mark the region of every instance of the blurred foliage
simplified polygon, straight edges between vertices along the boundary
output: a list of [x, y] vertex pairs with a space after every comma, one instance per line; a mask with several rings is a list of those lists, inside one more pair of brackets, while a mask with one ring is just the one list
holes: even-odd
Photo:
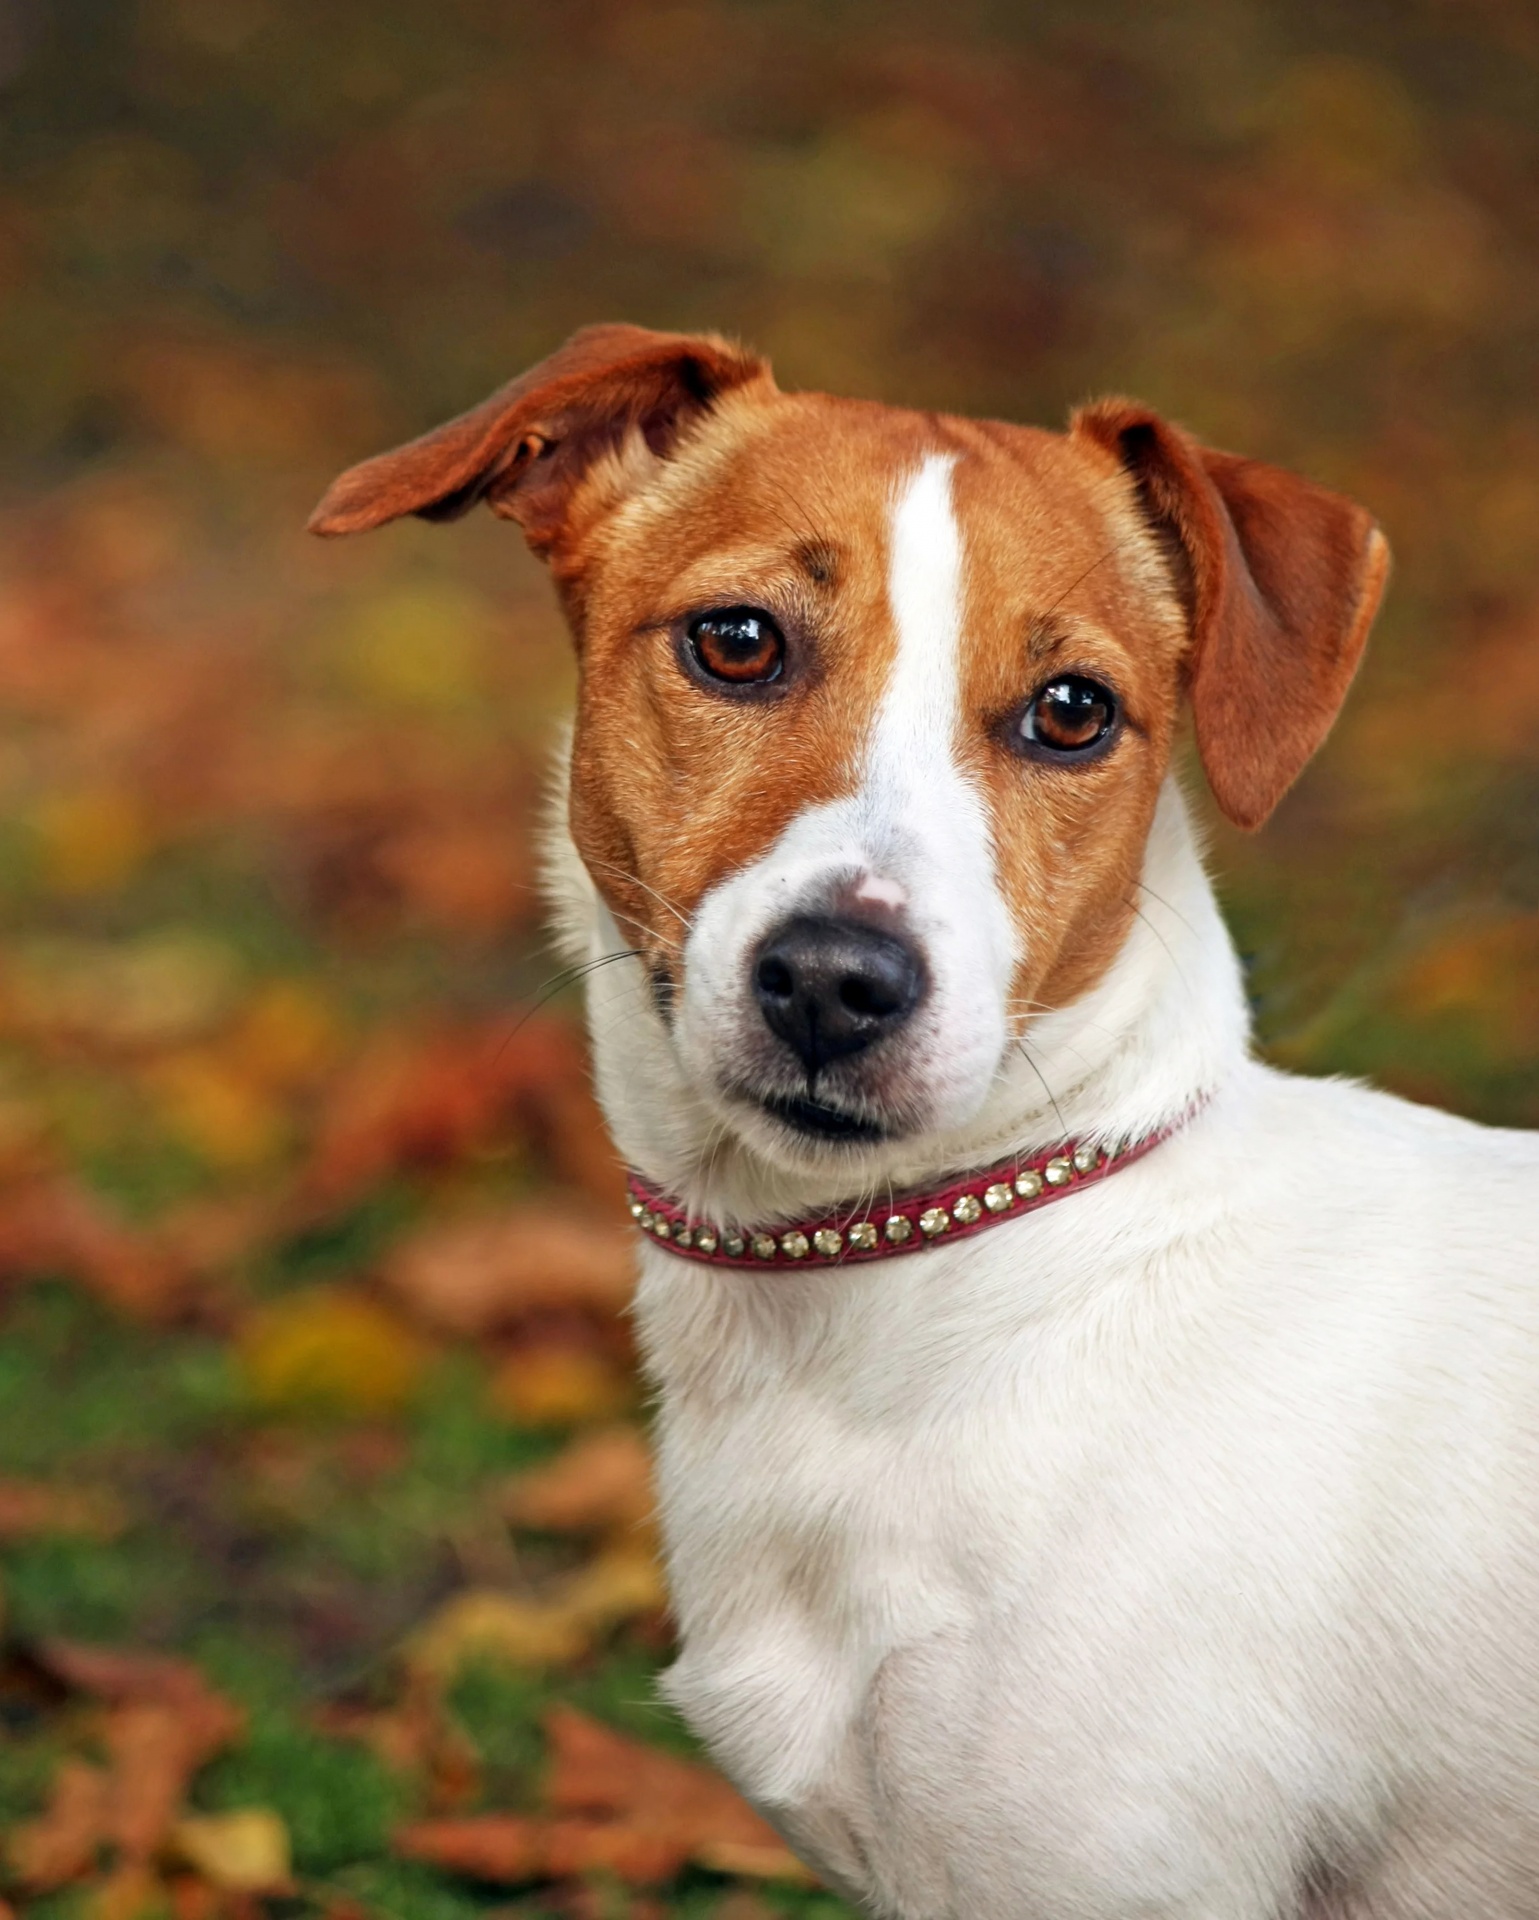
[[[614, 1186], [566, 1015], [512, 1030], [545, 977], [528, 829], [572, 671], [545, 584], [509, 529], [486, 518], [321, 548], [298, 529], [337, 468], [465, 406], [592, 319], [737, 331], [774, 355], [781, 382], [1050, 423], [1095, 390], [1134, 391], [1217, 443], [1293, 465], [1364, 500], [1389, 530], [1398, 570], [1369, 662], [1325, 753], [1260, 838], [1213, 825], [1213, 860], [1249, 961], [1264, 1042], [1289, 1065], [1357, 1073], [1491, 1120], [1539, 1124], [1539, 17], [1524, 0], [1184, 0], [1178, 4], [875, 0], [448, 0], [429, 10], [390, 0], [0, 0], [0, 1324], [0, 1504], [9, 1658], [0, 1678], [0, 1821], [35, 1820], [66, 1778], [88, 1799], [137, 1708], [46, 1669], [58, 1637], [180, 1653], [245, 1712], [243, 1732], [182, 1769], [184, 1835], [94, 1861], [92, 1888], [2, 1882], [37, 1915], [378, 1914], [834, 1914], [827, 1898], [771, 1879], [755, 1890], [691, 1858], [661, 1890], [626, 1893], [599, 1871], [512, 1895], [390, 1848], [402, 1821], [540, 1805], [544, 1712], [561, 1698], [661, 1750], [689, 1751], [648, 1690], [667, 1641], [635, 1523], [599, 1516], [629, 1458], [623, 1240], [600, 1225]], [[293, 1879], [282, 1895], [215, 1883], [245, 1845], [278, 1860], [282, 1834]], [[554, 1455], [561, 1481], [509, 1488]]]

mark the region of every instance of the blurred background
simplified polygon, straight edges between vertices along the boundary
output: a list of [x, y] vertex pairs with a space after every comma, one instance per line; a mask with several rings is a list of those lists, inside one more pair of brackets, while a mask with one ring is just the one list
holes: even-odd
[[87, 1920], [274, 1915], [837, 1915], [693, 1753], [650, 1689], [667, 1651], [626, 1322], [627, 1244], [569, 993], [550, 998], [528, 831], [571, 668], [544, 580], [510, 528], [487, 517], [323, 546], [300, 527], [335, 470], [469, 405], [588, 321], [736, 331], [773, 355], [781, 382], [1051, 424], [1097, 390], [1139, 394], [1216, 443], [1292, 465], [1365, 501], [1389, 530], [1398, 570], [1364, 673], [1325, 752], [1259, 839], [1213, 824], [1212, 853], [1272, 1056], [1306, 1070], [1357, 1073], [1490, 1121], [1539, 1125], [1539, 15], [1525, 0], [1179, 0], [1179, 4], [552, 0], [0, 0], [0, 1507], [5, 1639], [0, 1664], [0, 1884], [14, 1912]]

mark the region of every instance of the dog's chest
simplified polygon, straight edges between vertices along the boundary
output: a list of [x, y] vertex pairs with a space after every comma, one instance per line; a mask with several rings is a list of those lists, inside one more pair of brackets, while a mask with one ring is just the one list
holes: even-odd
[[[1037, 1544], [1055, 1529], [1079, 1444], [1035, 1404], [1030, 1353], [1006, 1344], [959, 1360], [933, 1316], [923, 1339], [912, 1339], [901, 1301], [846, 1301], [846, 1313], [792, 1327], [761, 1300], [727, 1307], [694, 1293], [695, 1322], [687, 1330], [677, 1311], [689, 1282], [673, 1271], [641, 1290], [642, 1331], [665, 1391], [658, 1438], [660, 1487], [682, 1650], [667, 1691], [734, 1780], [823, 1870], [850, 1889], [902, 1882], [911, 1897], [958, 1841], [928, 1830], [965, 1779], [967, 1751], [994, 1714], [999, 1619], [1025, 1603], [1041, 1570]], [[939, 1888], [923, 1911], [948, 1910]]]
[[[786, 1831], [803, 1853], [852, 1891], [892, 1877], [872, 1854], [885, 1848], [893, 1814], [910, 1819], [924, 1798], [922, 1786], [907, 1808], [906, 1774], [931, 1770], [953, 1734], [977, 1715], [971, 1667], [981, 1605], [966, 1571], [980, 1553], [963, 1538], [965, 1500], [944, 1500], [941, 1475], [889, 1434], [853, 1432], [848, 1424], [804, 1403], [773, 1424], [747, 1414], [688, 1440], [674, 1432], [664, 1446], [664, 1480], [691, 1484], [687, 1498], [665, 1497], [672, 1586], [681, 1623], [681, 1655], [666, 1683], [669, 1695], [739, 1786]], [[924, 1762], [904, 1750], [917, 1736]]]

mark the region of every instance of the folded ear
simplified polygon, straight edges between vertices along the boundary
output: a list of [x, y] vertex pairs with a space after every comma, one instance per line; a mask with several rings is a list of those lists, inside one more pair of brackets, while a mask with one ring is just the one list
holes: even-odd
[[1143, 512], [1169, 557], [1192, 627], [1186, 677], [1200, 755], [1215, 797], [1228, 818], [1247, 829], [1262, 825], [1324, 739], [1347, 692], [1384, 588], [1389, 566], [1388, 544], [1370, 516], [1353, 502], [1278, 468], [1209, 449], [1137, 403], [1108, 398], [1078, 411], [1070, 432], [1111, 451], [1132, 478]]
[[592, 326], [576, 333], [556, 352], [467, 413], [402, 446], [348, 469], [333, 483], [308, 522], [311, 532], [328, 536], [364, 531], [409, 513], [433, 520], [456, 518], [483, 499], [499, 514], [520, 523], [532, 548], [543, 556], [558, 542], [572, 492], [593, 461], [637, 429], [655, 454], [666, 454], [687, 421], [708, 409], [720, 393], [753, 380], [771, 381], [763, 359], [714, 335], [684, 336], [617, 324]]

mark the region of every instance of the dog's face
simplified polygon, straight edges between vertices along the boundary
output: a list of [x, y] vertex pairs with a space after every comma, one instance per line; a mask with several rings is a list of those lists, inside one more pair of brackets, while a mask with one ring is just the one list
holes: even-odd
[[552, 561], [582, 664], [569, 823], [592, 880], [650, 972], [656, 1007], [688, 1078], [722, 1121], [772, 1159], [792, 1166], [968, 1123], [1033, 1015], [1072, 1002], [1106, 971], [1133, 914], [1141, 857], [1183, 696], [1192, 698], [1203, 760], [1222, 805], [1247, 826], [1263, 819], [1327, 728], [1352, 673], [1386, 570], [1383, 541], [1359, 508], [1275, 470], [1205, 451], [1143, 409], [1115, 402], [1085, 411], [1065, 436], [778, 391], [761, 363], [719, 342], [594, 328], [470, 416], [343, 477], [315, 517], [321, 532], [350, 531], [411, 510], [441, 517], [484, 495]]
[[776, 1157], [945, 1128], [970, 1119], [1032, 1008], [1072, 999], [1110, 960], [1130, 915], [1140, 852], [1169, 750], [1186, 631], [1149, 535], [1138, 526], [1114, 463], [1058, 437], [1017, 429], [980, 430], [864, 404], [748, 391], [727, 398], [684, 448], [605, 517], [588, 566], [571, 815], [576, 844], [627, 934], [643, 949], [686, 1071], [723, 1118]]

